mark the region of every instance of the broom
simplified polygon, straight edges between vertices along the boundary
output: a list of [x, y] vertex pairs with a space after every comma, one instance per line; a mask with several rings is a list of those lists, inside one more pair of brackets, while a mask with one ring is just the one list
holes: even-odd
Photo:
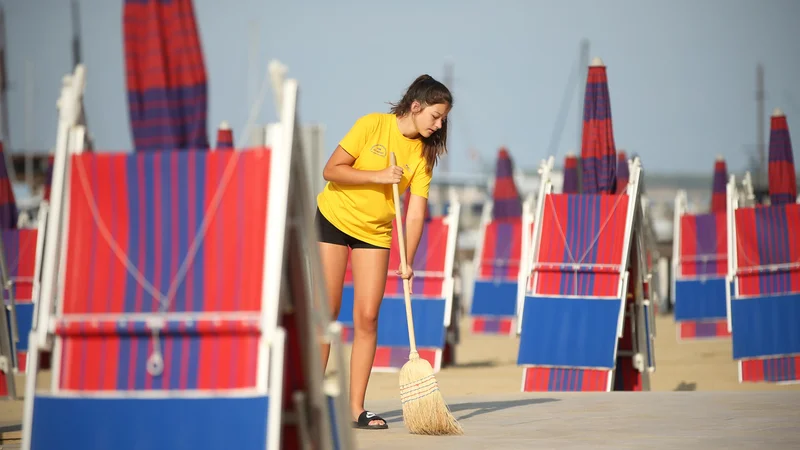
[[[461, 426], [451, 413], [443, 398], [433, 373], [433, 369], [428, 361], [419, 357], [416, 347], [411, 304], [409, 279], [403, 279], [406, 314], [410, 346], [409, 361], [402, 366], [399, 377], [400, 391], [404, 422], [407, 428], [412, 434], [433, 435], [459, 435], [464, 433]], [[402, 221], [402, 205], [399, 199], [399, 191], [398, 184], [393, 184], [393, 191], [401, 267], [407, 267], [405, 242]], [[391, 164], [396, 166], [396, 158], [393, 151], [390, 155]]]

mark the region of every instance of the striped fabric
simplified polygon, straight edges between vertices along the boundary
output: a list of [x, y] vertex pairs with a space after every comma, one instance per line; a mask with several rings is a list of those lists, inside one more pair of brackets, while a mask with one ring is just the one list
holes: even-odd
[[520, 268], [522, 244], [522, 218], [517, 218], [501, 220], [493, 220], [486, 226], [484, 235], [479, 272], [479, 279], [502, 279], [508, 281], [516, 281]]
[[8, 171], [4, 154], [3, 143], [0, 141], [0, 228], [17, 228], [18, 213], [11, 182], [9, 178]]
[[3, 229], [2, 235], [5, 259], [9, 276], [13, 282], [14, 289], [13, 294], [16, 302], [32, 302], [32, 294], [38, 232], [38, 229]]
[[628, 203], [627, 196], [607, 195], [588, 195], [548, 194], [545, 198], [539, 253], [534, 270], [536, 277], [535, 293], [543, 295], [568, 295], [614, 297], [618, 294], [624, 243]]
[[[412, 291], [414, 298], [434, 298], [441, 299], [445, 274], [446, 256], [448, 235], [450, 228], [443, 217], [438, 217], [430, 221], [424, 228], [412, 266], [415, 275], [412, 280]], [[384, 296], [404, 296], [403, 279], [394, 273], [400, 265], [399, 243], [397, 237], [397, 227], [394, 227], [392, 241], [390, 250], [389, 269]]]
[[573, 154], [569, 154], [565, 157], [564, 168], [564, 175], [562, 192], [565, 194], [575, 194], [579, 193], [579, 164], [578, 157]]
[[[382, 346], [376, 346], [376, 351], [373, 363], [374, 368], [384, 371], [395, 371], [402, 367], [409, 359], [410, 348], [406, 347]], [[427, 360], [433, 368], [437, 367], [437, 355], [441, 351], [437, 349], [427, 348], [416, 348], [421, 359]]]
[[737, 255], [739, 296], [746, 296], [791, 293], [800, 293], [800, 228], [800, 204], [793, 203], [784, 205], [737, 209], [735, 215], [737, 234]]
[[205, 149], [209, 147], [207, 132], [207, 76], [198, 32], [191, 0], [125, 0], [123, 17], [124, 43], [129, 112], [135, 151], [151, 151], [161, 149]]
[[715, 161], [712, 188], [712, 194], [711, 213], [723, 213], [727, 211], [726, 187], [728, 176], [726, 162], [720, 157]]
[[682, 215], [680, 221], [680, 272], [679, 277], [716, 276], [725, 276], [728, 270], [727, 247], [727, 229], [726, 214], [724, 211], [715, 213], [695, 215]]
[[529, 392], [562, 391], [605, 392], [612, 372], [608, 370], [544, 367], [529, 367], [524, 369], [522, 391]]
[[742, 382], [796, 382], [800, 377], [800, 356], [787, 356], [774, 358], [754, 359], [743, 360], [739, 362]]
[[617, 159], [617, 167], [616, 171], [617, 175], [617, 194], [625, 193], [629, 180], [630, 175], [629, 172], [629, 168], [627, 156], [624, 151], [619, 151]]
[[771, 117], [771, 126], [769, 148], [769, 165], [768, 169], [769, 181], [768, 187], [771, 204], [778, 205], [796, 202], [797, 194], [797, 183], [791, 142], [786, 116], [778, 112]]
[[506, 148], [501, 148], [498, 153], [496, 165], [495, 181], [493, 195], [493, 206], [492, 213], [494, 219], [503, 219], [521, 217], [522, 213], [522, 207], [519, 194], [513, 178], [513, 164], [509, 154]]
[[708, 339], [715, 338], [729, 338], [731, 335], [728, 329], [727, 318], [720, 320], [688, 321], [682, 321], [678, 323], [678, 340], [684, 340]]
[[[127, 154], [87, 153], [72, 156], [70, 180], [70, 208], [65, 282], [62, 309], [55, 331], [63, 339], [60, 388], [70, 390], [127, 390], [222, 389], [255, 387], [262, 301], [262, 282], [270, 161], [270, 152], [263, 148], [239, 152], [154, 152]], [[149, 323], [134, 319], [133, 313], [157, 313], [164, 322], [158, 339], [164, 359], [164, 374], [152, 377], [144, 368], [155, 343]], [[193, 313], [191, 320], [170, 313]]]
[[233, 138], [233, 134], [232, 130], [229, 125], [224, 121], [219, 127], [217, 133], [216, 145], [216, 149], [223, 150], [230, 150], [234, 148]]
[[616, 174], [616, 151], [613, 132], [611, 109], [606, 70], [606, 66], [600, 65], [589, 66], [585, 95], [583, 130], [581, 155], [582, 161], [582, 193], [588, 194], [609, 193], [614, 193], [617, 187]]

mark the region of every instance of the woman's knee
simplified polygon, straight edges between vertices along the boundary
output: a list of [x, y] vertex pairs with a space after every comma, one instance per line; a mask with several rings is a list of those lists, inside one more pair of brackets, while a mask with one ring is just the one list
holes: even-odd
[[354, 326], [360, 331], [372, 334], [377, 333], [377, 327], [379, 308], [379, 307], [366, 307], [354, 309]]

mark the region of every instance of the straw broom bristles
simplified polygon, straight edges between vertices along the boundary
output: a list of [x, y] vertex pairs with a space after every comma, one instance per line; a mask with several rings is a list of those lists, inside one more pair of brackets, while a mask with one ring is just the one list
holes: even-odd
[[[407, 324], [409, 333], [410, 349], [409, 361], [402, 366], [399, 377], [400, 391], [404, 422], [408, 430], [413, 434], [434, 435], [459, 435], [464, 433], [462, 427], [451, 413], [443, 398], [429, 362], [419, 357], [416, 347], [410, 296], [410, 287], [408, 278], [403, 280]], [[407, 267], [406, 252], [402, 221], [402, 206], [399, 200], [399, 189], [397, 184], [393, 184], [393, 191], [401, 264], [403, 268]], [[393, 151], [390, 155], [391, 164], [396, 166], [396, 158]]]
[[419, 357], [417, 351], [412, 351], [408, 362], [403, 365], [400, 372], [400, 392], [404, 421], [407, 428], [412, 434], [435, 435], [460, 435], [464, 433], [462, 427], [451, 413], [444, 400], [433, 373], [433, 369], [428, 361]]

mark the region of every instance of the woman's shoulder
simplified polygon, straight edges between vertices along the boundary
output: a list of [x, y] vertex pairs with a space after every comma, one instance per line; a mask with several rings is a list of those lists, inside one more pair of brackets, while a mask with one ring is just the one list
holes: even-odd
[[363, 115], [357, 119], [356, 124], [362, 126], [380, 127], [388, 122], [389, 120], [394, 118], [394, 114], [388, 113], [372, 112], [367, 114]]

